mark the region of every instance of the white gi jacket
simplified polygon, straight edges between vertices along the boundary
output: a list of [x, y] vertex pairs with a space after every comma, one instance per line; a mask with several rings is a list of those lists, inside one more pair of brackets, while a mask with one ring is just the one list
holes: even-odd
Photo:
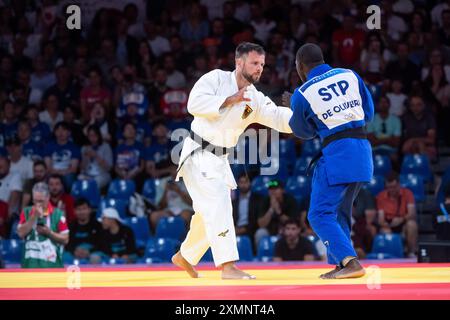
[[[229, 148], [236, 146], [240, 136], [251, 123], [259, 123], [285, 133], [292, 133], [289, 123], [292, 113], [290, 108], [276, 106], [272, 100], [259, 91], [252, 85], [248, 86], [245, 96], [251, 100], [242, 102], [236, 105], [220, 108], [227, 97], [231, 96], [239, 91], [237, 84], [235, 71], [231, 72], [215, 69], [202, 76], [195, 84], [190, 93], [187, 106], [188, 112], [194, 116], [190, 129], [207, 141], [217, 146]], [[208, 151], [196, 151], [193, 156], [184, 163], [177, 176], [177, 180], [183, 176], [183, 171], [192, 168], [188, 162], [192, 161], [196, 169], [201, 168], [202, 175], [208, 178], [220, 178], [234, 190], [237, 186], [226, 155], [217, 156]], [[195, 149], [200, 146], [188, 136], [184, 141], [179, 164], [183, 163], [184, 159]], [[243, 114], [247, 104], [253, 111], [243, 120]]]

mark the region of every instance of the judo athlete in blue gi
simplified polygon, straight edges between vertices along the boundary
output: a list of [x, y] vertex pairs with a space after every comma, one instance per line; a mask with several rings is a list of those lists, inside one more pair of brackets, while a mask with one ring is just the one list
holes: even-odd
[[360, 77], [351, 70], [331, 67], [325, 64], [321, 48], [314, 44], [305, 44], [298, 51], [296, 57], [297, 72], [304, 83], [293, 93], [290, 102], [293, 113], [289, 123], [294, 134], [303, 139], [310, 139], [319, 136], [322, 142], [322, 152], [316, 159], [312, 183], [312, 190], [308, 220], [313, 229], [327, 248], [328, 262], [336, 266], [334, 270], [319, 276], [323, 279], [337, 279], [362, 277], [366, 272], [359, 262], [351, 241], [351, 215], [353, 202], [364, 182], [369, 182], [373, 174], [372, 149], [364, 130], [366, 122], [371, 121], [374, 114], [374, 106], [370, 93]]

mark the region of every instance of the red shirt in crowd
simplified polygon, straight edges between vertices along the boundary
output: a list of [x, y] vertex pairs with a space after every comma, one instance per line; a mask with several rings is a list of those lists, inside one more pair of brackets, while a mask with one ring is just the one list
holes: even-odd
[[360, 56], [361, 49], [363, 45], [364, 41], [364, 32], [360, 30], [356, 29], [351, 32], [340, 29], [333, 33], [332, 42], [333, 40], [333, 45], [337, 47], [338, 53], [338, 57], [341, 63], [348, 67], [353, 65], [359, 60]]
[[[75, 200], [74, 199], [70, 194], [64, 193], [56, 200], [51, 199], [50, 202], [53, 206], [58, 207], [64, 211], [68, 224], [72, 223], [76, 219], [74, 209]], [[62, 205], [59, 205], [60, 200], [62, 203]]]

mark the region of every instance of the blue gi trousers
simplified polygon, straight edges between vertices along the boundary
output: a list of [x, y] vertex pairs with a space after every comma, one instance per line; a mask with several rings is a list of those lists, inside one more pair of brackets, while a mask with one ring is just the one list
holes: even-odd
[[[346, 256], [357, 256], [351, 241], [351, 216], [353, 203], [363, 183], [361, 182], [356, 182], [344, 184], [329, 185], [325, 165], [323, 157], [319, 159], [314, 171], [312, 186], [312, 191], [308, 216], [308, 220], [312, 228], [327, 248], [328, 264], [339, 265]], [[343, 168], [343, 170], [351, 170], [354, 168]]]

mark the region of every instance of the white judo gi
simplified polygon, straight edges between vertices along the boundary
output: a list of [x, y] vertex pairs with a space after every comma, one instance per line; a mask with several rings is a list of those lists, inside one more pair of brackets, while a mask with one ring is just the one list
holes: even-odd
[[[194, 214], [191, 221], [190, 230], [181, 246], [181, 255], [192, 265], [196, 265], [205, 253], [210, 246], [215, 264], [217, 266], [227, 262], [239, 260], [232, 212], [231, 189], [235, 189], [237, 186], [228, 161], [227, 155], [217, 155], [205, 150], [198, 151], [189, 157], [191, 151], [199, 147], [198, 143], [188, 137], [184, 141], [179, 164], [183, 163], [176, 179], [183, 178], [186, 187], [193, 201]], [[193, 115], [194, 119], [191, 124], [191, 130], [208, 142], [217, 146], [229, 148], [236, 146], [239, 137], [248, 126], [253, 123], [259, 123], [275, 129], [282, 132], [291, 133], [289, 122], [292, 115], [290, 108], [276, 106], [273, 101], [251, 85], [247, 87], [245, 97], [251, 99], [236, 105], [220, 108], [227, 97], [234, 95], [239, 91], [237, 84], [235, 71], [231, 72], [216, 69], [202, 76], [196, 83], [190, 93], [187, 106], [189, 113]], [[246, 105], [253, 110], [244, 120], [243, 115]]]

